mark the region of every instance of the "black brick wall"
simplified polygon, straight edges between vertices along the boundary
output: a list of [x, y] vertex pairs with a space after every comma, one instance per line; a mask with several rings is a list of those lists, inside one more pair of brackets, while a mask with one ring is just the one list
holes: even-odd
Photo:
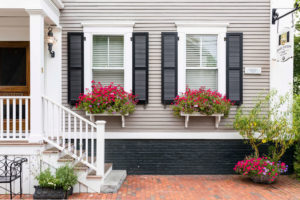
[[[245, 155], [250, 155], [252, 151], [249, 145], [244, 144], [243, 140], [156, 140], [106, 140], [106, 162], [109, 162], [113, 163], [113, 169], [126, 169], [128, 174], [212, 174], [234, 174], [233, 168], [237, 161], [244, 159]], [[281, 161], [287, 162], [291, 174], [293, 149], [291, 147]], [[261, 148], [262, 153], [267, 151], [267, 144]]]

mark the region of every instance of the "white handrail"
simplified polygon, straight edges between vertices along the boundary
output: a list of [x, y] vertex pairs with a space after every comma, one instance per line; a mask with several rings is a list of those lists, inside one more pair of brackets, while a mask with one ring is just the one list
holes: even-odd
[[0, 140], [27, 140], [29, 137], [30, 130], [29, 129], [29, 122], [30, 124], [29, 115], [30, 97], [28, 96], [0, 96]]
[[73, 111], [55, 102], [47, 97], [42, 97], [43, 101], [43, 105], [44, 139], [46, 142], [62, 151], [66, 154], [81, 162], [90, 168], [95, 170], [97, 175], [102, 176], [104, 175], [104, 165], [105, 167], [104, 158], [104, 131], [105, 121], [97, 121], [95, 124], [84, 118]]

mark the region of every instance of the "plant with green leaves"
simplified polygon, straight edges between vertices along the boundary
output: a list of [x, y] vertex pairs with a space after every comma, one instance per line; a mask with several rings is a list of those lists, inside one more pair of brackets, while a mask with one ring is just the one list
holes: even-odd
[[55, 189], [60, 187], [60, 183], [59, 180], [54, 177], [51, 173], [50, 169], [49, 168], [45, 170], [40, 172], [40, 174], [36, 176], [36, 178], [40, 187], [45, 188], [50, 188]]
[[[265, 143], [270, 143], [269, 152], [270, 156], [273, 161], [279, 161], [289, 147], [292, 146], [299, 136], [299, 130], [295, 126], [292, 119], [291, 111], [292, 107], [290, 103], [290, 95], [280, 96], [277, 95], [278, 92], [272, 91], [262, 99], [258, 100], [254, 107], [247, 113], [244, 113], [243, 108], [238, 109], [233, 125], [235, 129], [239, 131], [240, 135], [244, 138], [246, 142], [250, 144], [254, 151], [254, 155], [257, 159], [260, 156], [259, 151], [259, 146]], [[289, 105], [286, 108], [285, 105]]]
[[[294, 95], [294, 102], [293, 117], [295, 128], [297, 128], [298, 132], [300, 132], [300, 95]], [[300, 178], [300, 141], [298, 141], [295, 146], [294, 163], [294, 170], [297, 177]]]
[[56, 171], [56, 179], [58, 179], [58, 184], [66, 191], [70, 190], [72, 186], [74, 186], [77, 182], [77, 178], [78, 178], [74, 171], [73, 167], [72, 167], [68, 165], [67, 165], [59, 167]]

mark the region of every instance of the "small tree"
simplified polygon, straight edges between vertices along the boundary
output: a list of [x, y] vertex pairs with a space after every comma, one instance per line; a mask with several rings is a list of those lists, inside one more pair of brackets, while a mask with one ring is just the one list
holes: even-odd
[[291, 106], [288, 106], [288, 108], [284, 108], [284, 105], [290, 101], [289, 95], [283, 96], [277, 96], [275, 92], [270, 92], [266, 97], [258, 101], [248, 114], [244, 114], [243, 107], [238, 110], [233, 124], [235, 129], [246, 139], [246, 142], [249, 142], [254, 151], [254, 155], [257, 159], [259, 156], [259, 146], [265, 143], [270, 142], [271, 144], [269, 149], [270, 156], [274, 161], [278, 161], [284, 154], [287, 149], [294, 143], [300, 133], [293, 122], [291, 113]]

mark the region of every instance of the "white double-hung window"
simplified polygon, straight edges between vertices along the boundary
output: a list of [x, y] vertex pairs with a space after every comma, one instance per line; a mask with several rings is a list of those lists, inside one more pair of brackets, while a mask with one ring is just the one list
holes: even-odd
[[120, 85], [124, 87], [124, 37], [122, 36], [93, 35], [93, 57], [92, 74], [94, 82], [99, 82], [103, 85], [109, 85], [112, 81], [116, 85]]
[[217, 90], [225, 95], [226, 89], [226, 60], [225, 56], [226, 48], [225, 39], [228, 24], [218, 23], [213, 23], [209, 24], [203, 23], [197, 23], [181, 22], [176, 24], [179, 38], [178, 47], [178, 92], [181, 93], [185, 92], [186, 88], [194, 89], [198, 89], [201, 87], [205, 87], [206, 89]]
[[103, 85], [108, 85], [112, 82], [116, 85], [121, 85], [129, 93], [132, 89], [132, 44], [131, 40], [134, 22], [124, 22], [126, 21], [118, 23], [106, 22], [86, 22], [82, 23], [85, 38], [84, 49], [84, 88], [91, 88], [91, 81], [99, 82]]
[[191, 34], [187, 34], [186, 37], [186, 86], [192, 89], [198, 89], [201, 87], [209, 88], [215, 91], [218, 87], [218, 76], [217, 69], [218, 71], [217, 58], [217, 35], [209, 35]]

